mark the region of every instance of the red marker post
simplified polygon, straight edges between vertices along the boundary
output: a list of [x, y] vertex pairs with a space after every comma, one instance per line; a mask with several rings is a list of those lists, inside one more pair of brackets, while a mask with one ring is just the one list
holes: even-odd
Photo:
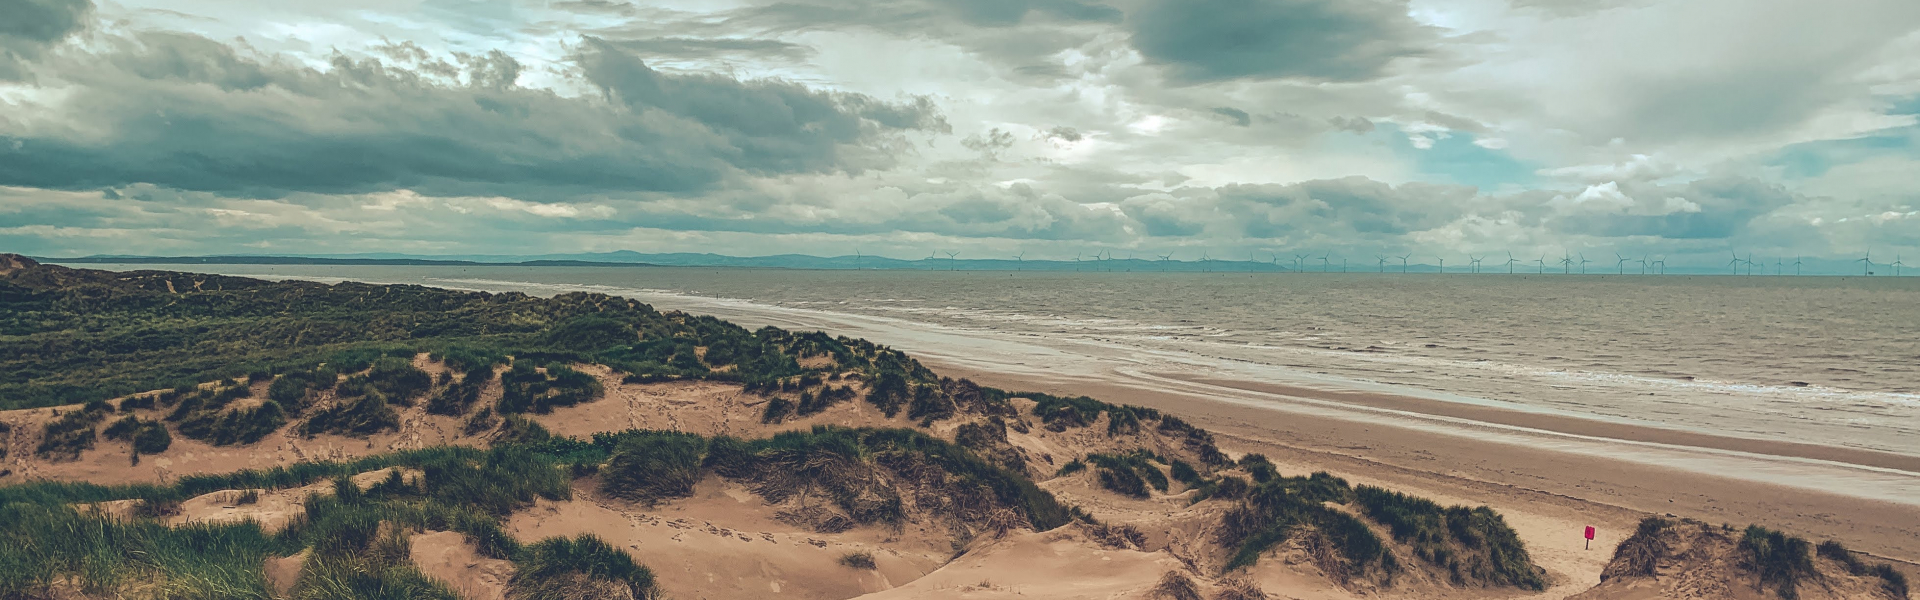
[[1590, 550], [1591, 545], [1591, 541], [1595, 539], [1596, 531], [1593, 526], [1586, 526], [1584, 535], [1586, 542], [1586, 548]]

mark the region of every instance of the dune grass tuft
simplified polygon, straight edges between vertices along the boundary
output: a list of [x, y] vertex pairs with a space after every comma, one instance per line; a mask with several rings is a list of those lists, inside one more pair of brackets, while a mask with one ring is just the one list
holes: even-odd
[[627, 554], [590, 535], [583, 535], [575, 538], [550, 538], [528, 546], [516, 564], [518, 570], [510, 583], [510, 597], [527, 600], [564, 600], [614, 598], [650, 599], [660, 597], [652, 572], [645, 567], [635, 564]]
[[1780, 596], [1790, 600], [1797, 597], [1799, 584], [1803, 581], [1817, 577], [1818, 573], [1812, 561], [1812, 546], [1804, 539], [1756, 525], [1750, 525], [1745, 529], [1739, 542], [1739, 547], [1743, 555], [1743, 566], [1757, 575], [1762, 586], [1772, 585]]
[[841, 556], [838, 561], [841, 565], [856, 569], [869, 570], [873, 570], [877, 568], [873, 554], [869, 551], [859, 551], [849, 552]]
[[1204, 600], [1197, 585], [1188, 577], [1177, 571], [1167, 571], [1147, 595], [1154, 600]]

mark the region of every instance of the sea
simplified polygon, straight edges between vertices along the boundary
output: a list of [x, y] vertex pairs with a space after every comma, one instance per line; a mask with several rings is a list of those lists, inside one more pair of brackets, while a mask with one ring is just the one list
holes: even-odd
[[[1736, 437], [1818, 444], [1920, 456], [1920, 278], [1663, 275], [1061, 272], [723, 269], [678, 267], [368, 266], [265, 265], [79, 265], [120, 270], [163, 268], [271, 278], [398, 283], [540, 295], [587, 291], [631, 297], [664, 309], [717, 316], [752, 326], [769, 325], [862, 337], [970, 370], [1172, 386], [1167, 374], [1375, 392]], [[1895, 482], [1878, 496], [1911, 496], [1920, 489], [1919, 473], [1874, 474]]]

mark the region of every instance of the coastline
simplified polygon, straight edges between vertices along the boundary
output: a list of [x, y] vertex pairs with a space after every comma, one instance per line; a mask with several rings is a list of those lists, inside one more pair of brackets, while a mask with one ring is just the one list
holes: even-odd
[[[1813, 540], [1842, 539], [1852, 548], [1920, 570], [1920, 510], [1912, 506], [1549, 449], [1518, 450], [1509, 443], [1404, 428], [1391, 425], [1268, 410], [1214, 401], [1203, 396], [1138, 389], [1124, 384], [1079, 378], [1059, 379], [977, 371], [954, 363], [928, 360], [929, 366], [941, 373], [1004, 389], [1093, 396], [1109, 402], [1132, 404], [1169, 411], [1220, 436], [1222, 446], [1235, 451], [1264, 453], [1279, 463], [1305, 470], [1327, 470], [1351, 480], [1388, 482], [1435, 497], [1491, 506], [1504, 513], [1528, 515], [1541, 522], [1515, 524], [1532, 543], [1546, 541], [1549, 548], [1578, 547], [1579, 522], [1602, 526], [1602, 545], [1610, 551], [1608, 530], [1624, 537], [1641, 514], [1672, 514], [1716, 524], [1762, 524]], [[1791, 456], [1797, 445], [1750, 441], [1771, 454]], [[1549, 417], [1477, 407], [1508, 414], [1481, 416], [1515, 422]], [[1350, 393], [1300, 388], [1288, 391], [1338, 401]], [[1572, 429], [1610, 427], [1598, 422], [1558, 424]], [[1420, 403], [1418, 399], [1373, 398], [1375, 402]], [[1595, 554], [1591, 566], [1595, 577], [1606, 559]], [[1261, 386], [1256, 382], [1232, 382], [1238, 386]]]
[[1311, 388], [1263, 382], [1191, 376], [1175, 373], [1154, 373], [1157, 375], [1199, 384], [1218, 386], [1289, 397], [1318, 399], [1402, 412], [1439, 416], [1582, 436], [1824, 461], [1920, 473], [1920, 457], [1869, 450], [1816, 444], [1727, 436], [1658, 427], [1644, 427], [1598, 420], [1521, 411], [1374, 392]]
[[1354, 481], [1387, 483], [1451, 502], [1488, 505], [1518, 518], [1516, 525], [1531, 542], [1543, 540], [1570, 562], [1560, 569], [1571, 574], [1599, 568], [1565, 531], [1578, 531], [1581, 523], [1603, 527], [1598, 548], [1609, 548], [1607, 532], [1627, 532], [1640, 515], [1669, 513], [1717, 524], [1763, 524], [1814, 540], [1841, 539], [1857, 550], [1904, 563], [1911, 573], [1920, 562], [1920, 493], [1920, 471], [1906, 469], [1916, 460], [1903, 455], [1787, 441], [1731, 437], [1369, 391], [1319, 389], [1171, 372], [1187, 364], [1177, 358], [1114, 353], [1120, 348], [1088, 342], [958, 329], [894, 318], [766, 305], [751, 301], [609, 287], [441, 280], [433, 286], [551, 294], [574, 288], [634, 297], [662, 309], [717, 316], [748, 327], [769, 325], [865, 338], [909, 352], [940, 373], [1006, 389], [1080, 395], [1167, 410], [1217, 433], [1229, 450], [1261, 452], [1300, 473], [1325, 469]]

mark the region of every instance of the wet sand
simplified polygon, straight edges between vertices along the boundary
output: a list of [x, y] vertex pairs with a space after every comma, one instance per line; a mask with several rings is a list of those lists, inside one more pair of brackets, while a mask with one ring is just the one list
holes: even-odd
[[1370, 392], [1311, 388], [1270, 383], [1188, 376], [1176, 373], [1155, 373], [1162, 376], [1200, 383], [1286, 396], [1336, 401], [1346, 404], [1441, 416], [1584, 436], [1701, 448], [1708, 448], [1765, 455], [1804, 458], [1920, 473], [1920, 456], [1909, 456], [1869, 450], [1800, 443], [1733, 437], [1518, 411]]
[[[1855, 549], [1913, 565], [1920, 564], [1920, 507], [1711, 475], [1586, 454], [1520, 447], [1508, 443], [1361, 421], [1282, 412], [1163, 390], [1150, 390], [1087, 378], [1054, 379], [970, 370], [961, 365], [930, 362], [935, 371], [1005, 389], [1088, 396], [1169, 411], [1219, 434], [1222, 447], [1232, 451], [1264, 453], [1280, 463], [1326, 470], [1350, 479], [1380, 482], [1442, 498], [1491, 505], [1497, 510], [1547, 516], [1547, 527], [1565, 527], [1567, 540], [1579, 540], [1581, 522], [1622, 534], [1643, 514], [1670, 514], [1730, 525], [1763, 524], [1814, 540], [1839, 539]], [[1474, 419], [1615, 436], [1623, 440], [1718, 444], [1769, 455], [1826, 458], [1854, 450], [1738, 439], [1699, 440], [1684, 432], [1661, 431], [1486, 408], [1423, 406], [1446, 403], [1388, 397], [1355, 398], [1355, 393], [1301, 388], [1279, 388], [1268, 390], [1339, 402], [1372, 402], [1404, 409], [1460, 411]], [[1899, 465], [1904, 456], [1860, 458]], [[1237, 387], [1262, 388], [1259, 382], [1221, 382]]]

